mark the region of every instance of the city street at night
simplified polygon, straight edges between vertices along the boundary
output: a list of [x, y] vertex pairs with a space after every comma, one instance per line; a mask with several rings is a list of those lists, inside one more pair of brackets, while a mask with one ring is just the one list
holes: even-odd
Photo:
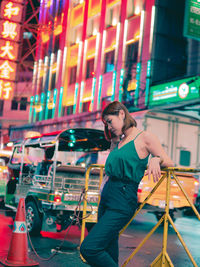
[[[200, 0], [18, 0], [0, 0], [0, 266], [85, 267], [89, 266], [88, 262], [94, 267], [200, 267]], [[125, 230], [124, 226], [136, 210], [136, 216]], [[117, 238], [120, 231], [119, 244]], [[92, 228], [98, 219], [98, 224]], [[136, 209], [140, 205], [142, 210]]]
[[[41, 258], [40, 259], [35, 255], [30, 245], [28, 249], [29, 253], [29, 257], [35, 260], [39, 263], [39, 266], [46, 267], [60, 267], [64, 266], [71, 267], [83, 267], [87, 265], [81, 261], [79, 254], [79, 249], [80, 231], [77, 226], [73, 226], [67, 235], [66, 242], [62, 243], [63, 239], [67, 232], [65, 231], [61, 233], [52, 233], [42, 232], [42, 236], [31, 238], [34, 248]], [[119, 261], [119, 267], [143, 239], [147, 233], [151, 230], [156, 223], [156, 220], [153, 214], [145, 213], [140, 215], [138, 215], [134, 221], [122, 235], [120, 238], [119, 247], [120, 254]], [[200, 223], [196, 218], [190, 215], [185, 215], [185, 217], [177, 218], [175, 224], [198, 266], [200, 266], [199, 242], [200, 238]], [[145, 267], [149, 266], [161, 251], [162, 247], [163, 228], [159, 227], [153, 235], [127, 265], [129, 267]], [[174, 231], [170, 225], [169, 230], [167, 251], [171, 260], [175, 267], [188, 267], [193, 266]], [[4, 213], [1, 209], [0, 218], [0, 257], [7, 255], [12, 233], [11, 227], [13, 222], [11, 217], [5, 217]], [[56, 247], [60, 246], [61, 242], [62, 244], [61, 251], [49, 260], [41, 260], [51, 257]]]

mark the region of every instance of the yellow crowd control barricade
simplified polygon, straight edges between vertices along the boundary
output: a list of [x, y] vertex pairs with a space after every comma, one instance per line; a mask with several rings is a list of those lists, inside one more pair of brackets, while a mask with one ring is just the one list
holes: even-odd
[[[98, 205], [96, 209], [97, 210], [89, 211], [88, 210], [87, 205], [89, 204], [88, 201], [89, 201], [88, 197], [90, 184], [90, 173], [92, 169], [98, 169], [100, 170], [99, 175], [99, 182], [98, 193], [103, 179], [104, 165], [94, 164], [93, 164], [88, 167], [88, 168], [85, 175], [85, 193], [83, 201], [83, 210], [82, 221], [81, 234], [81, 238], [80, 242], [81, 244], [84, 239], [85, 235], [85, 231], [86, 223], [96, 223], [97, 221], [97, 213]], [[99, 206], [100, 196], [99, 194], [98, 200], [98, 204]]]
[[[164, 173], [161, 177], [158, 182], [143, 202], [136, 211], [134, 215], [124, 228], [120, 231], [120, 235], [122, 234], [136, 216], [142, 209], [150, 198], [165, 179], [167, 180], [166, 185], [166, 198], [165, 211], [163, 215], [156, 225], [152, 229], [143, 240], [135, 249], [122, 265], [122, 267], [126, 266], [134, 256], [151, 236], [160, 225], [164, 222], [163, 235], [162, 251], [152, 263], [150, 267], [172, 267], [174, 266], [167, 252], [168, 225], [168, 221], [171, 224], [179, 239], [190, 259], [192, 263], [195, 267], [198, 267], [186, 245], [180, 234], [177, 229], [169, 213], [170, 193], [171, 180], [173, 176], [173, 178], [176, 182], [178, 186], [187, 200], [197, 217], [200, 221], [200, 215], [188, 196], [181, 184], [175, 173], [176, 172], [180, 172], [195, 173], [200, 172], [200, 169], [184, 168], [172, 167], [162, 169]], [[87, 196], [89, 181], [89, 174], [92, 168], [100, 168], [100, 172], [99, 189], [103, 178], [104, 165], [98, 165], [94, 164], [89, 167], [86, 172], [85, 185], [85, 195], [83, 205], [83, 215], [81, 233], [81, 244], [84, 239], [85, 231], [85, 224], [88, 222], [97, 222], [97, 211], [95, 214], [91, 214], [87, 217], [87, 206], [88, 202], [87, 200]], [[99, 200], [100, 202], [100, 195]]]
[[186, 245], [180, 234], [177, 229], [169, 213], [170, 188], [172, 176], [176, 182], [178, 186], [182, 192], [199, 220], [200, 220], [200, 216], [197, 210], [187, 195], [187, 194], [182, 186], [175, 173], [176, 171], [181, 172], [186, 172], [195, 173], [200, 172], [200, 169], [183, 168], [173, 167], [163, 168], [164, 173], [156, 185], [152, 190], [144, 201], [139, 207], [136, 211], [134, 215], [126, 226], [120, 231], [121, 235], [131, 222], [141, 210], [153, 194], [165, 179], [167, 179], [166, 188], [166, 196], [165, 213], [158, 222], [147, 235], [143, 240], [131, 254], [125, 261], [122, 265], [123, 267], [127, 265], [128, 263], [140, 249], [144, 244], [161, 224], [164, 220], [162, 251], [152, 263], [150, 267], [170, 267], [174, 266], [167, 252], [167, 248], [168, 226], [168, 221], [171, 224], [179, 239], [190, 259], [192, 263], [195, 267], [198, 267]]

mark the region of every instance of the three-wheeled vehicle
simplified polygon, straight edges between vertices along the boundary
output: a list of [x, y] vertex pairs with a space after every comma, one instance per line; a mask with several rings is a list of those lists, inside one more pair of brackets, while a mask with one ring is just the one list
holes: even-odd
[[[78, 208], [82, 214], [82, 204], [80, 200], [84, 197], [85, 179], [85, 173], [88, 166], [93, 163], [103, 164], [111, 144], [105, 139], [103, 131], [94, 129], [76, 128], [45, 134], [38, 136], [27, 138], [23, 141], [15, 144], [12, 156], [8, 164], [9, 174], [6, 191], [5, 206], [16, 211], [17, 206], [20, 198], [25, 197], [27, 226], [30, 233], [35, 235], [39, 234], [41, 230], [55, 230], [60, 231], [67, 228], [71, 222], [74, 212]], [[94, 169], [91, 173], [89, 179], [89, 186], [87, 194], [87, 198], [90, 203], [87, 207], [95, 213], [97, 208], [99, 189], [99, 171]], [[92, 225], [88, 224], [88, 228]]]

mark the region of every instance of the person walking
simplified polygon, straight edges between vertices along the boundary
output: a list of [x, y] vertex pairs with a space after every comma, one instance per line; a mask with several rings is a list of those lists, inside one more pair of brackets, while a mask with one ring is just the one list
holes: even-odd
[[138, 185], [146, 172], [150, 180], [152, 175], [155, 183], [158, 181], [161, 175], [161, 170], [160, 166], [167, 167], [175, 166], [173, 162], [168, 156], [162, 147], [157, 137], [149, 131], [143, 131], [137, 128], [137, 124], [135, 120], [124, 105], [118, 101], [114, 101], [106, 106], [102, 113], [102, 120], [104, 124], [105, 137], [110, 141], [115, 140], [116, 145], [108, 156], [105, 165], [105, 171], [107, 178], [101, 193], [101, 198], [98, 211], [98, 221], [81, 244], [80, 251], [88, 264], [94, 267], [117, 267], [119, 255], [118, 240], [120, 230], [127, 224], [134, 214], [137, 207], [137, 195]]

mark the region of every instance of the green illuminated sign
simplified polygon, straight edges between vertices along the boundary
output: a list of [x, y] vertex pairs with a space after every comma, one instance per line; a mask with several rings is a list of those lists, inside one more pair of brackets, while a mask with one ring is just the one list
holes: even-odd
[[184, 36], [198, 40], [200, 40], [200, 0], [186, 0], [185, 14], [184, 23]]
[[199, 95], [200, 87], [200, 77], [192, 77], [172, 82], [168, 83], [166, 83], [154, 86], [151, 86], [150, 91], [149, 102], [149, 106], [166, 105], [173, 103], [177, 103], [178, 102], [191, 100], [199, 98], [200, 94]]

